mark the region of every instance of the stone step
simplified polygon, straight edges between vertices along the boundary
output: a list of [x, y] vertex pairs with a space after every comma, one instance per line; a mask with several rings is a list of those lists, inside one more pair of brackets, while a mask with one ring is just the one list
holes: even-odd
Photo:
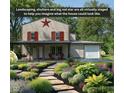
[[67, 85], [63, 84], [65, 85], [53, 85], [54, 90], [57, 91], [62, 91], [67, 90], [74, 89], [74, 87]]
[[54, 69], [56, 65], [53, 65], [46, 68], [53, 69]]
[[66, 91], [60, 91], [57, 93], [80, 93], [74, 90], [68, 90]]
[[49, 82], [53, 85], [64, 84], [64, 82], [60, 80], [56, 79], [57, 80], [49, 80]]
[[54, 71], [44, 71], [41, 73], [46, 73], [50, 74], [53, 73], [54, 75]]
[[42, 78], [50, 80], [56, 80], [57, 78], [53, 76], [47, 76]]
[[49, 69], [51, 68], [47, 69], [49, 68], [42, 70], [44, 71], [54, 71], [54, 69]]
[[46, 71], [44, 72], [43, 72], [39, 75], [40, 77], [45, 76], [53, 76], [54, 74], [54, 72], [52, 71]]

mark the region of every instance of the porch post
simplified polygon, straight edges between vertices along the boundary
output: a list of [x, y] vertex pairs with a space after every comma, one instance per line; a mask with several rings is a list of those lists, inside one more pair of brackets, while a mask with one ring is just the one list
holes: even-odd
[[42, 54], [44, 60], [45, 58], [45, 46], [43, 45], [42, 53], [43, 55]]
[[38, 44], [36, 48], [37, 50], [37, 57], [39, 60], [39, 46]]
[[70, 44], [68, 44], [68, 58], [70, 58]]

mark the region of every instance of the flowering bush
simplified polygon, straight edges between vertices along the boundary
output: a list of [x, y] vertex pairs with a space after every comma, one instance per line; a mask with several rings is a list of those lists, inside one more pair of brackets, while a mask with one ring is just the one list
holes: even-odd
[[17, 55], [12, 51], [10, 51], [10, 63], [16, 63], [18, 59]]

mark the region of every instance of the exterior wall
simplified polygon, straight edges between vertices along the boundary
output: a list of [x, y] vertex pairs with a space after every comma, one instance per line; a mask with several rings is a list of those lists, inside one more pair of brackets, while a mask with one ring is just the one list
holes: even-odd
[[90, 59], [99, 59], [100, 57], [100, 46], [98, 45], [85, 45], [85, 58]]
[[78, 57], [83, 58], [84, 58], [84, 45], [82, 44], [78, 44], [74, 45], [76, 44], [71, 44], [70, 49], [70, 56], [73, 57], [80, 58]]
[[43, 23], [40, 21], [44, 21], [45, 19], [44, 17], [43, 19], [32, 22], [28, 24], [23, 25], [22, 28], [22, 39], [23, 41], [27, 41], [27, 32], [33, 32], [37, 31], [39, 33], [38, 36], [40, 41], [47, 40], [51, 40], [51, 32], [56, 31], [54, 32], [59, 32], [63, 31], [64, 33], [64, 40], [69, 40], [69, 26], [63, 23], [52, 20], [47, 18], [48, 21], [52, 21], [49, 23], [49, 28], [48, 26], [44, 26], [43, 28]]

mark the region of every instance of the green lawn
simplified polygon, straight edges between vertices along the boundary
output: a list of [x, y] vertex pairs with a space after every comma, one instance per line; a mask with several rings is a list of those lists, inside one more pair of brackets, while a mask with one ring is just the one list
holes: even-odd
[[107, 60], [114, 60], [114, 56], [110, 55], [105, 55], [107, 56], [103, 56], [102, 59]]

